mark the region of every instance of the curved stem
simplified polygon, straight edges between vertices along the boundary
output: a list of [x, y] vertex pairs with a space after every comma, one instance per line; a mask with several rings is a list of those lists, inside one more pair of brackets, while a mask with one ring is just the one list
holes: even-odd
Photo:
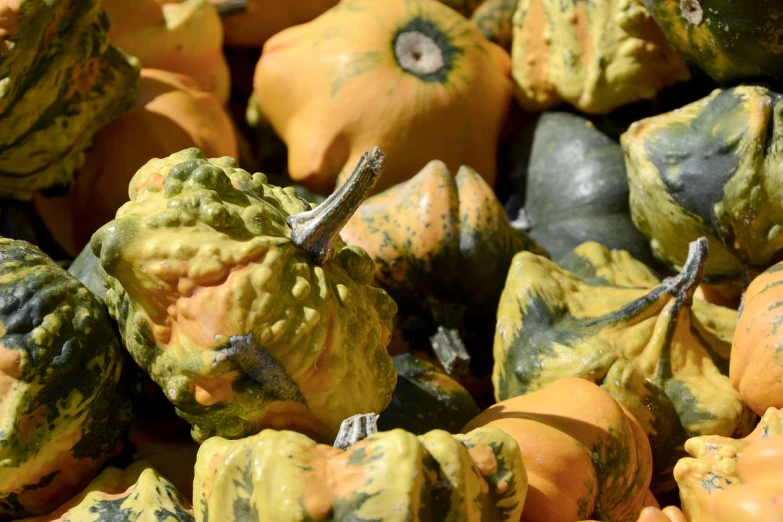
[[708, 240], [704, 236], [690, 243], [688, 255], [682, 269], [678, 275], [664, 280], [662, 284], [668, 292], [677, 297], [680, 302], [679, 306], [692, 301], [693, 295], [701, 281], [706, 265], [706, 261], [708, 253]]
[[344, 420], [341, 425], [333, 447], [344, 450], [373, 434], [378, 432], [377, 421], [379, 416], [373, 413], [361, 414], [355, 415]]
[[371, 150], [364, 153], [348, 180], [342, 185], [322, 203], [312, 210], [289, 216], [287, 222], [292, 231], [291, 238], [294, 245], [309, 252], [313, 261], [318, 265], [322, 266], [330, 262], [335, 256], [334, 244], [341, 230], [358, 208], [375, 185], [383, 170], [384, 164], [384, 155], [377, 146]]

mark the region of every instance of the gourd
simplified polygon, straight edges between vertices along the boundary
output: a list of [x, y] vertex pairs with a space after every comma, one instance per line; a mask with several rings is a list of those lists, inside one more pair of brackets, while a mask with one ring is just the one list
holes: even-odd
[[38, 195], [33, 199], [37, 212], [59, 245], [71, 256], [76, 256], [89, 241], [93, 233], [115, 216], [116, 212], [128, 199], [128, 183], [136, 172], [151, 158], [164, 157], [190, 147], [198, 147], [209, 157], [236, 156], [238, 152], [236, 136], [229, 116], [226, 111], [212, 95], [202, 90], [192, 78], [171, 72], [153, 69], [142, 69], [139, 99], [134, 107], [96, 133], [94, 147], [87, 152], [85, 164], [77, 171], [73, 185], [67, 194], [49, 197]]
[[506, 203], [506, 209], [510, 216], [516, 216], [515, 226], [526, 231], [558, 261], [584, 242], [595, 241], [610, 248], [628, 251], [636, 258], [650, 265], [653, 261], [648, 241], [632, 224], [628, 203], [629, 193], [623, 150], [619, 145], [581, 116], [563, 112], [546, 112], [531, 121], [517, 134], [508, 148], [508, 155], [514, 170], [509, 174], [515, 189]]
[[49, 515], [26, 519], [22, 522], [54, 522], [152, 521], [177, 522], [194, 522], [191, 506], [170, 483], [145, 461], [138, 461], [123, 470], [112, 467], [107, 468], [87, 486], [85, 490]]
[[345, 180], [363, 152], [376, 144], [389, 156], [386, 172], [375, 187], [376, 193], [408, 179], [436, 157], [454, 171], [464, 164], [476, 170], [494, 187], [496, 175], [496, 152], [499, 136], [512, 100], [509, 57], [499, 46], [487, 41], [471, 23], [435, 0], [346, 0], [309, 23], [289, 28], [267, 41], [255, 73], [254, 88], [261, 111], [288, 147], [288, 172], [293, 180], [313, 190], [326, 193]]
[[389, 404], [396, 380], [392, 361], [386, 350], [396, 306], [384, 291], [370, 286], [374, 273], [373, 261], [361, 248], [345, 246], [338, 233], [383, 170], [383, 156], [376, 148], [363, 157], [350, 181], [314, 210], [293, 191], [268, 185], [264, 174], [248, 174], [231, 158], [206, 159], [198, 149], [188, 149], [162, 159], [151, 159], [129, 182], [130, 201], [92, 237], [91, 246], [107, 275], [105, 299], [112, 317], [118, 320], [125, 347], [177, 408], [177, 414], [192, 424], [192, 437], [199, 443], [214, 435], [238, 439], [267, 428], [300, 430], [320, 440], [332, 440], [343, 418], [362, 412], [380, 412]]
[[197, 521], [216, 520], [252, 522], [266, 520], [285, 522], [312, 520], [370, 520], [383, 522], [460, 520], [482, 522], [518, 522], [527, 490], [526, 475], [515, 440], [497, 428], [479, 428], [465, 435], [453, 435], [441, 430], [434, 430], [418, 437], [401, 429], [373, 434], [343, 450], [320, 444], [296, 432], [266, 430], [237, 442], [215, 437], [203, 442], [198, 454], [194, 492]]
[[783, 188], [783, 180], [777, 175], [781, 159], [781, 95], [759, 86], [740, 86], [732, 89], [715, 91], [706, 98], [675, 111], [642, 120], [633, 124], [620, 140], [625, 152], [629, 184], [631, 216], [636, 226], [649, 240], [654, 253], [674, 269], [684, 264], [689, 242], [701, 237], [708, 238], [711, 253], [706, 265], [704, 283], [722, 285], [725, 293], [740, 293], [753, 277], [774, 263], [783, 247], [783, 207], [776, 196]]
[[479, 415], [464, 427], [463, 432], [483, 427], [502, 429], [518, 442], [530, 486], [520, 522], [571, 522], [593, 517], [614, 522], [635, 521], [644, 506], [657, 505], [648, 490], [652, 471], [652, 455], [645, 433], [638, 421], [606, 392], [594, 384], [579, 378], [564, 378], [540, 390], [500, 402]]
[[[393, 297], [400, 307], [401, 315], [419, 317], [418, 321], [401, 324], [403, 333], [414, 340], [424, 337], [426, 345], [430, 345], [449, 374], [459, 376], [466, 374], [471, 352], [486, 363], [488, 374], [492, 364], [488, 352], [484, 349], [494, 327], [496, 306], [512, 256], [523, 249], [543, 254], [543, 250], [523, 233], [512, 228], [490, 186], [472, 169], [463, 166], [454, 177], [442, 161], [433, 160], [411, 179], [370, 198], [360, 206], [341, 234], [346, 243], [361, 246], [375, 261], [376, 282]], [[463, 340], [461, 333], [471, 332], [475, 335], [482, 316], [489, 322], [486, 340], [479, 333], [474, 342]]]
[[218, 12], [208, 0], [138, 0], [131, 2], [124, 0], [102, 0], [102, 6], [106, 11], [111, 23], [109, 34], [110, 42], [127, 53], [138, 58], [144, 68], [165, 70], [192, 77], [202, 89], [212, 93], [221, 104], [228, 102], [230, 91], [230, 75], [227, 62], [222, 50], [223, 32]]
[[37, 248], [23, 241], [0, 238], [0, 406], [0, 519], [21, 517], [49, 512], [78, 492], [100, 469], [105, 461], [119, 450], [131, 416], [131, 400], [127, 383], [122, 380], [123, 360], [114, 327], [102, 303], [74, 278]]
[[600, 2], [581, 0], [565, 3], [555, 0], [520, 0], [513, 21], [512, 61], [517, 100], [527, 111], [542, 111], [566, 101], [582, 112], [593, 114], [606, 114], [625, 104], [654, 97], [661, 89], [691, 78], [684, 61], [671, 46], [640, 0], [608, 0]]
[[29, 0], [17, 0], [0, 4], [0, 113], [2, 120], [0, 127], [0, 198], [29, 200], [36, 191], [54, 186], [68, 186], [74, 173], [84, 162], [84, 150], [90, 146], [93, 134], [101, 127], [132, 106], [137, 94], [138, 62], [107, 43], [108, 19], [97, 0], [81, 0], [77, 3]]
[[475, 10], [470, 17], [471, 21], [475, 24], [487, 39], [510, 51], [513, 39], [513, 19], [517, 6], [517, 0], [484, 0]]
[[587, 243], [562, 262], [563, 268], [544, 258], [523, 251], [514, 258], [499, 306], [494, 348], [495, 362], [493, 377], [497, 399], [501, 400], [538, 390], [563, 377], [580, 377], [597, 383], [634, 414], [650, 437], [655, 463], [653, 491], [659, 493], [673, 489], [671, 469], [681, 455], [677, 450], [689, 436], [712, 434], [729, 436], [749, 433], [753, 416], [728, 379], [729, 357], [737, 312], [694, 298], [707, 255], [707, 240], [694, 241], [682, 273], [659, 282], [649, 269], [623, 252], [613, 252], [595, 243]]
[[680, 2], [669, 0], [642, 0], [671, 43], [682, 55], [720, 83], [727, 83], [760, 78], [780, 78], [783, 65], [783, 53], [777, 21], [781, 13], [780, 4], [775, 0], [759, 0], [739, 3], [728, 0], [684, 0]]
[[674, 475], [679, 485], [683, 511], [689, 522], [747, 522], [779, 520], [783, 515], [783, 505], [779, 502], [783, 492], [783, 483], [780, 479], [780, 471], [783, 467], [783, 410], [769, 408], [753, 431], [745, 438], [736, 440], [731, 438], [718, 436], [705, 436], [689, 439], [684, 448], [691, 456], [680, 460], [674, 470]]

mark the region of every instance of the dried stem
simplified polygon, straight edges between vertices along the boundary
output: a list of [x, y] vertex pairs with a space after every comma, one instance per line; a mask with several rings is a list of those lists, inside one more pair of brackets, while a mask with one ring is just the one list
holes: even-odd
[[344, 420], [341, 424], [339, 432], [333, 445], [333, 447], [344, 450], [373, 434], [378, 432], [377, 421], [379, 416], [373, 413], [367, 414], [358, 414]]

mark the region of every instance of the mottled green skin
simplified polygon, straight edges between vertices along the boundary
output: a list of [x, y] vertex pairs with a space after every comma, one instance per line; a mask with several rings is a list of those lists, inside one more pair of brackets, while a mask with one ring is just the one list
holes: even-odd
[[25, 242], [1, 238], [0, 243], [0, 411], [0, 517], [38, 514], [48, 512], [74, 494], [96, 473], [104, 461], [114, 453], [123, 438], [131, 416], [131, 400], [122, 379], [123, 363], [118, 337], [103, 304], [88, 290], [39, 250]]
[[512, 21], [517, 5], [517, 0], [485, 0], [473, 13], [470, 18], [473, 23], [477, 25], [479, 29], [486, 38], [507, 50], [510, 50], [513, 37], [513, 25]]
[[384, 431], [399, 428], [419, 436], [431, 430], [439, 429], [451, 432], [459, 432], [469, 421], [480, 413], [480, 409], [467, 390], [432, 364], [410, 354], [403, 354], [393, 358], [398, 377], [397, 383], [391, 404], [380, 415], [378, 422], [379, 430]]
[[0, 40], [0, 188], [0, 197], [29, 200], [36, 191], [56, 186], [69, 186], [74, 172], [84, 163], [84, 150], [90, 146], [93, 135], [102, 126], [132, 107], [136, 100], [140, 65], [136, 59], [128, 56], [108, 44], [108, 19], [98, 0], [24, 0], [19, 8], [18, 25], [6, 39], [14, 44], [8, 51]]
[[[524, 195], [524, 213], [520, 225], [558, 261], [583, 242], [595, 241], [613, 249], [627, 250], [636, 258], [648, 264], [653, 261], [646, 239], [634, 226], [630, 217], [628, 205], [629, 191], [622, 148], [582, 117], [568, 113], [549, 112], [543, 114], [528, 124], [515, 139], [510, 148], [515, 168], [511, 175], [518, 192]], [[513, 218], [519, 213], [523, 197], [513, 195], [505, 207]]]
[[[783, 40], [780, 27], [783, 19], [783, 5], [777, 0], [755, 0], [749, 1], [719, 0], [642, 0], [670, 41], [683, 57], [697, 65], [718, 82], [723, 83], [752, 79], [780, 78], [783, 74]], [[680, 6], [686, 6], [685, 17]]]

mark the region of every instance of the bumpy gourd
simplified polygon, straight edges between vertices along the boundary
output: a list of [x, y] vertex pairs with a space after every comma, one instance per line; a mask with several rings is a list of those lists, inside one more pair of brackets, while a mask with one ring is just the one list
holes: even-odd
[[66, 186], [70, 184], [73, 172], [84, 162], [84, 150], [90, 146], [93, 134], [101, 127], [132, 106], [136, 98], [139, 66], [137, 61], [107, 43], [108, 20], [98, 0], [61, 1], [16, 0], [0, 4], [0, 157], [0, 198], [29, 200], [36, 191], [58, 185]]
[[622, 136], [629, 179], [631, 216], [638, 229], [648, 237], [654, 252], [672, 267], [682, 266], [686, 258], [688, 242], [707, 236], [711, 252], [705, 270], [705, 283], [738, 286], [740, 291], [756, 275], [771, 265], [783, 247], [783, 206], [777, 196], [783, 189], [783, 178], [777, 174], [783, 157], [781, 145], [783, 100], [779, 94], [757, 86], [742, 86], [731, 89], [715, 91], [706, 98], [677, 110], [637, 122]]
[[513, 75], [517, 88], [515, 93], [522, 107], [531, 111], [541, 111], [565, 101], [585, 113], [604, 114], [627, 103], [652, 98], [663, 88], [691, 78], [686, 64], [669, 43], [640, 0], [606, 0], [599, 2], [580, 0], [565, 2], [558, 0], [520, 0], [514, 19], [514, 33], [512, 49]]
[[0, 238], [0, 519], [45, 513], [55, 508], [80, 490], [99, 470], [104, 462], [118, 450], [131, 416], [131, 402], [126, 383], [122, 381], [123, 361], [120, 345], [112, 323], [102, 303], [86, 288], [37, 248], [25, 242]]
[[742, 522], [773, 521], [783, 519], [783, 481], [780, 474], [783, 469], [783, 410], [769, 408], [753, 432], [741, 440], [718, 436], [705, 436], [689, 439], [684, 446], [690, 457], [681, 459], [673, 471], [680, 489], [682, 508], [689, 522]]
[[254, 87], [262, 113], [288, 146], [288, 171], [292, 179], [317, 192], [328, 193], [334, 185], [342, 183], [362, 153], [377, 144], [389, 157], [386, 172], [375, 187], [378, 192], [410, 178], [435, 157], [455, 171], [463, 164], [474, 168], [494, 187], [498, 139], [512, 99], [509, 56], [501, 48], [485, 39], [473, 24], [436, 0], [345, 0], [311, 22], [285, 30], [267, 41], [256, 70]]
[[199, 442], [215, 434], [229, 438], [244, 437], [267, 427], [299, 429], [321, 440], [332, 440], [342, 420], [357, 413], [382, 411], [390, 401], [396, 379], [392, 361], [386, 350], [396, 306], [384, 291], [369, 286], [374, 274], [372, 259], [358, 247], [347, 247], [337, 235], [382, 170], [382, 155], [376, 150], [362, 158], [353, 178], [314, 210], [291, 190], [268, 185], [266, 176], [242, 171], [231, 157], [207, 160], [198, 149], [189, 149], [163, 159], [152, 159], [130, 180], [130, 201], [118, 210], [117, 217], [94, 234], [91, 245], [108, 275], [106, 299], [111, 315], [118, 320], [126, 348], [176, 406], [178, 414], [193, 425], [192, 437]]
[[197, 521], [220, 520], [228, 522], [272, 520], [279, 522], [302, 522], [312, 520], [371, 520], [381, 522], [424, 522], [453, 520], [477, 522], [518, 522], [527, 491], [526, 475], [515, 440], [497, 428], [481, 428], [464, 435], [452, 435], [439, 429], [418, 437], [401, 429], [374, 434], [349, 447], [346, 451], [319, 444], [298, 433], [268, 430], [242, 440], [230, 441], [218, 437], [205, 441], [199, 450], [194, 491]]
[[597, 386], [583, 379], [566, 378], [538, 391], [501, 402], [491, 407], [469, 423], [462, 432], [480, 427], [499, 428], [517, 440], [530, 486], [520, 522], [569, 522], [594, 517], [613, 522], [632, 522], [646, 505], [657, 505], [649, 493], [652, 464], [651, 450], [643, 429], [635, 418], [608, 394]]
[[514, 258], [500, 303], [494, 349], [495, 365], [493, 376], [497, 398], [501, 400], [537, 390], [563, 377], [576, 376], [597, 383], [634, 414], [649, 435], [655, 458], [654, 492], [672, 489], [671, 469], [681, 455], [677, 450], [688, 437], [701, 434], [744, 435], [751, 429], [752, 414], [727, 378], [731, 343], [737, 312], [693, 298], [701, 277], [707, 252], [705, 239], [693, 243], [690, 256], [680, 275], [659, 282], [647, 268], [624, 252], [613, 252], [595, 243], [584, 244], [560, 267], [548, 260], [523, 251]]

